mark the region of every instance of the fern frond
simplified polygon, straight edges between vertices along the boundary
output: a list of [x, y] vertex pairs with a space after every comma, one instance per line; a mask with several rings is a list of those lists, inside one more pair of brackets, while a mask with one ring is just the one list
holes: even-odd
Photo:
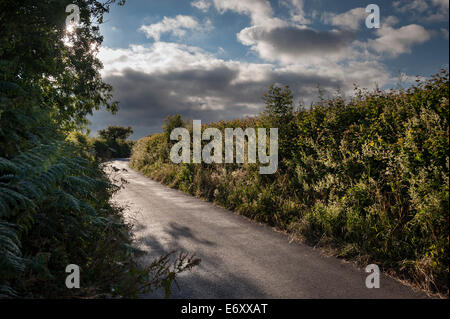
[[80, 212], [80, 202], [78, 199], [71, 195], [61, 190], [57, 190], [53, 193], [52, 198], [53, 196], [55, 200], [54, 200], [50, 203], [50, 207], [56, 208], [64, 210]]
[[3, 174], [16, 173], [20, 170], [18, 166], [13, 162], [5, 158], [0, 157], [0, 174]]
[[0, 278], [6, 276], [10, 273], [19, 272], [23, 272], [25, 267], [21, 254], [20, 247], [20, 242], [16, 230], [14, 229], [14, 225], [6, 222], [0, 221], [0, 269], [2, 269], [2, 273], [0, 274]]
[[9, 188], [1, 187], [0, 190], [0, 205], [2, 206], [9, 207], [10, 213], [19, 209], [28, 209], [33, 210], [35, 207], [35, 203], [27, 197]]
[[4, 299], [17, 297], [17, 295], [15, 291], [10, 287], [6, 285], [1, 285], [0, 283], [0, 299]]

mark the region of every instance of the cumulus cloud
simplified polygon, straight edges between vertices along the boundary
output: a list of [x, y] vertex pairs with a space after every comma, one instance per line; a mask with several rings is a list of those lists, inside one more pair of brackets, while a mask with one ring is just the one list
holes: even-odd
[[308, 58], [311, 60], [324, 59], [331, 56], [342, 56], [343, 52], [349, 49], [349, 45], [355, 36], [352, 32], [336, 30], [326, 31], [319, 31], [306, 27], [291, 25], [286, 25], [268, 29], [268, 28], [260, 26], [254, 26], [243, 29], [238, 35], [238, 39], [245, 45], [250, 46], [263, 58], [272, 61], [277, 60], [286, 63], [294, 63], [298, 60]]
[[304, 0], [282, 0], [280, 3], [290, 9], [290, 16], [292, 21], [300, 23], [305, 25], [310, 23], [312, 22], [308, 19], [306, 17], [304, 9]]
[[425, 11], [429, 8], [427, 1], [423, 0], [418, 0], [406, 1], [402, 0], [404, 1], [394, 1], [393, 3], [393, 7], [398, 11], [403, 13], [411, 11], [416, 11], [420, 13], [424, 12]]
[[422, 26], [415, 24], [404, 26], [397, 29], [387, 25], [384, 26], [377, 31], [378, 38], [374, 40], [369, 40], [368, 46], [378, 53], [385, 53], [393, 57], [397, 56], [404, 53], [410, 53], [413, 46], [419, 44], [425, 43], [431, 38], [431, 34]]
[[432, 0], [432, 3], [437, 6], [439, 6], [443, 9], [448, 11], [449, 9], [449, 1], [447, 0]]
[[361, 26], [362, 21], [366, 20], [367, 14], [364, 8], [355, 8], [346, 12], [339, 14], [328, 12], [324, 13], [322, 17], [323, 22], [330, 25], [339, 27], [343, 29], [358, 30]]
[[411, 16], [415, 18], [420, 17], [423, 21], [432, 23], [437, 22], [448, 21], [449, 9], [449, 0], [409, 0], [407, 1], [403, 0], [401, 1], [394, 1], [393, 6], [396, 10], [402, 13], [407, 13]]
[[346, 60], [352, 55], [355, 61], [364, 53], [357, 50], [361, 49], [354, 42], [359, 25], [366, 15], [364, 8], [356, 8], [342, 14], [328, 13], [321, 18], [336, 29], [328, 30], [318, 30], [308, 26], [309, 21], [305, 16], [303, 0], [281, 0], [280, 4], [286, 6], [290, 9], [291, 20], [287, 21], [274, 17], [272, 8], [269, 1], [265, 0], [214, 0], [215, 8], [222, 13], [228, 10], [247, 15], [251, 17], [250, 26], [243, 29], [237, 34], [237, 39], [243, 44], [247, 46], [261, 58], [271, 62], [275, 61], [284, 64], [298, 63], [299, 58], [307, 63], [326, 63], [330, 61], [336, 62]]
[[192, 6], [206, 13], [209, 9], [212, 3], [206, 0], [197, 0], [192, 2], [191, 1], [191, 6]]
[[205, 30], [209, 30], [212, 28], [212, 24], [210, 20], [206, 20], [204, 24], [199, 23], [196, 18], [190, 16], [178, 15], [174, 18], [164, 17], [162, 21], [154, 24], [148, 25], [142, 25], [139, 30], [145, 33], [148, 38], [152, 38], [156, 41], [159, 41], [162, 34], [169, 33], [177, 37], [181, 37], [185, 35], [188, 30], [195, 30], [200, 31]]
[[317, 98], [317, 85], [330, 94], [339, 87], [345, 94], [351, 94], [355, 82], [364, 87], [373, 88], [376, 84], [383, 86], [390, 81], [389, 73], [382, 64], [376, 61], [349, 61], [344, 65], [337, 63], [320, 64], [298, 63], [283, 67], [268, 63], [250, 63], [239, 61], [220, 59], [200, 48], [174, 43], [157, 42], [147, 46], [135, 45], [125, 49], [114, 49], [102, 47], [98, 56], [106, 66], [102, 73], [103, 79], [115, 87], [115, 98], [121, 102], [121, 108], [115, 117], [103, 112], [96, 113], [92, 119], [93, 124], [91, 128], [95, 131], [107, 125], [132, 125], [136, 131], [135, 138], [160, 131], [163, 119], [168, 115], [181, 114], [184, 118], [199, 119], [205, 122], [255, 115], [264, 110], [262, 95], [271, 84], [290, 85], [297, 98], [302, 98], [307, 104]]
[[268, 20], [272, 19], [273, 11], [269, 1], [267, 0], [214, 0], [215, 7], [219, 12], [223, 13], [227, 11], [233, 11], [237, 13], [247, 15], [251, 17], [252, 24], [257, 25], [264, 24], [268, 22]]
[[432, 4], [436, 7], [438, 11], [434, 13], [427, 17], [428, 20], [432, 22], [447, 21], [448, 23], [449, 15], [449, 1], [447, 0], [432, 0]]
[[[305, 59], [309, 62], [314, 63], [326, 61], [331, 58], [336, 61], [346, 58], [353, 49], [350, 44], [355, 37], [355, 33], [347, 27], [342, 30], [329, 30], [319, 31], [304, 25], [310, 21], [304, 17], [304, 0], [282, 0], [281, 4], [290, 8], [291, 20], [285, 21], [273, 16], [273, 11], [269, 1], [263, 0], [214, 0], [215, 8], [220, 12], [224, 12], [228, 10], [251, 16], [251, 25], [240, 31], [237, 35], [238, 40], [243, 44], [248, 46], [262, 58], [268, 61], [276, 61], [285, 64], [297, 63], [298, 59]], [[343, 26], [344, 22], [338, 23], [346, 17], [329, 17], [338, 25]], [[359, 15], [359, 9], [348, 14]]]
[[[113, 117], [104, 112], [97, 113], [92, 119], [92, 129], [96, 130], [110, 124], [133, 125], [136, 133], [134, 138], [160, 131], [163, 119], [168, 115], [181, 114], [184, 118], [199, 119], [205, 122], [255, 115], [264, 110], [262, 95], [271, 84], [290, 85], [296, 97], [300, 98], [308, 104], [317, 98], [317, 85], [330, 94], [338, 88], [346, 95], [352, 94], [354, 83], [367, 88], [382, 87], [395, 83], [385, 65], [381, 62], [383, 58], [411, 52], [413, 46], [428, 41], [432, 33], [416, 23], [399, 27], [399, 19], [393, 16], [385, 18], [380, 29], [372, 31], [373, 39], [365, 40], [357, 38], [359, 28], [366, 15], [364, 8], [356, 8], [340, 14], [328, 12], [321, 17], [330, 30], [315, 29], [308, 25], [304, 10], [304, 0], [281, 0], [289, 9], [290, 19], [284, 21], [276, 17], [268, 0], [197, 0], [190, 4], [197, 9], [207, 11], [212, 4], [221, 13], [229, 11], [250, 16], [250, 25], [237, 33], [237, 40], [257, 53], [264, 62], [258, 63], [220, 59], [220, 51], [212, 53], [198, 47], [175, 43], [161, 42], [161, 36], [166, 33], [176, 37], [184, 36], [187, 32], [204, 30], [208, 23], [202, 23], [193, 17], [179, 15], [173, 18], [164, 17], [161, 22], [140, 27], [147, 37], [156, 40], [148, 45], [131, 45], [127, 48], [117, 49], [102, 47], [98, 55], [105, 67], [102, 73], [103, 79], [115, 87], [115, 98], [122, 102], [118, 116]], [[430, 8], [445, 7], [439, 0], [429, 0], [426, 7], [421, 8], [419, 1], [410, 1], [411, 10], [429, 12]], [[308, 17], [315, 19], [312, 12]], [[400, 3], [397, 9], [402, 10]]]

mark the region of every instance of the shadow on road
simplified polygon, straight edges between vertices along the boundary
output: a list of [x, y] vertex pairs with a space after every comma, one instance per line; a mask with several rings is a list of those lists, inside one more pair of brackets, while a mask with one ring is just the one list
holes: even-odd
[[[214, 250], [216, 244], [208, 240], [202, 239], [195, 235], [189, 227], [179, 224], [175, 222], [171, 222], [164, 230], [163, 236], [146, 235], [141, 237], [137, 236], [136, 242], [140, 248], [148, 252], [148, 255], [142, 257], [141, 262], [147, 264], [153, 259], [172, 251], [189, 253], [193, 250], [183, 244], [187, 242], [196, 246], [196, 255], [202, 259], [201, 263], [191, 271], [186, 273], [182, 273], [178, 278], [179, 287], [173, 286], [171, 298], [181, 299], [190, 298], [210, 298], [215, 299], [232, 298], [241, 298], [245, 295], [249, 298], [270, 298], [253, 283], [245, 277], [234, 273], [232, 269], [227, 269], [227, 271], [218, 271], [225, 266], [219, 252], [214, 254], [207, 253]], [[139, 296], [142, 298], [164, 298], [163, 290], [155, 293]], [[135, 224], [135, 230], [137, 234], [142, 233], [147, 227], [142, 224]], [[164, 242], [157, 238], [165, 238]], [[226, 272], [226, 275], [220, 275]]]

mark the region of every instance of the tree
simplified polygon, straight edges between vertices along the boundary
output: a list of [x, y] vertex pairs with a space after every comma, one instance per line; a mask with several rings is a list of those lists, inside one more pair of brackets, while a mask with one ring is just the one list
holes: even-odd
[[278, 128], [279, 132], [279, 153], [281, 161], [280, 164], [284, 165], [283, 159], [290, 160], [296, 147], [295, 143], [297, 135], [297, 130], [295, 120], [293, 103], [294, 97], [288, 85], [283, 88], [271, 85], [269, 88], [268, 92], [264, 94], [263, 99], [266, 105], [265, 111], [263, 113], [266, 117], [269, 126], [273, 128]]
[[[103, 107], [114, 113], [118, 108], [118, 103], [112, 100], [112, 87], [102, 81], [99, 70], [103, 67], [96, 54], [104, 37], [100, 36], [98, 24], [102, 23], [104, 14], [108, 12], [114, 0], [97, 1], [93, 0], [47, 0], [43, 1], [29, 0], [1, 0], [0, 5], [0, 73], [0, 90], [3, 95], [7, 95], [10, 100], [2, 100], [0, 106], [8, 110], [16, 106], [19, 99], [22, 111], [30, 113], [32, 106], [36, 105], [36, 111], [50, 115], [52, 124], [65, 131], [88, 124], [86, 116]], [[73, 3], [79, 7], [80, 17], [79, 25], [71, 33], [66, 28], [66, 6]], [[3, 112], [2, 117], [8, 121], [9, 112]], [[14, 86], [20, 90], [11, 90]], [[124, 0], [117, 3], [123, 4]], [[32, 118], [35, 114], [29, 114]], [[41, 126], [39, 122], [35, 126]]]
[[109, 126], [108, 128], [101, 130], [98, 131], [99, 136], [103, 138], [108, 141], [125, 140], [129, 137], [134, 133], [132, 127], [128, 126], [129, 127], [117, 126]]
[[164, 120], [163, 131], [163, 132], [166, 137], [167, 141], [171, 142], [170, 141], [170, 135], [173, 129], [178, 128], [184, 127], [184, 122], [181, 116], [182, 115], [177, 114], [177, 115], [165, 117], [167, 118]]
[[269, 88], [268, 92], [264, 94], [263, 99], [266, 105], [265, 113], [269, 116], [285, 120], [287, 118], [292, 118], [294, 108], [293, 107], [293, 95], [288, 85], [283, 88], [271, 85]]

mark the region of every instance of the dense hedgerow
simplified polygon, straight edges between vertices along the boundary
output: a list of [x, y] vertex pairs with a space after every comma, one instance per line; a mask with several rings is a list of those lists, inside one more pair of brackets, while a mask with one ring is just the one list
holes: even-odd
[[[374, 262], [428, 290], [448, 293], [448, 255], [449, 233], [448, 211], [449, 91], [448, 72], [444, 70], [428, 80], [418, 82], [408, 90], [370, 91], [357, 89], [353, 98], [346, 101], [340, 97], [324, 100], [308, 109], [293, 110], [290, 89], [273, 87], [265, 95], [267, 111], [257, 117], [209, 124], [202, 127], [216, 127], [223, 131], [225, 127], [280, 127], [280, 165], [277, 173], [270, 176], [258, 175], [258, 164], [227, 164], [223, 165], [189, 164], [172, 164], [169, 158], [171, 143], [165, 134], [156, 134], [142, 138], [135, 144], [131, 159], [132, 167], [157, 180], [196, 196], [202, 197], [252, 218], [278, 227], [315, 244], [334, 247], [338, 255], [359, 260], [364, 263]], [[179, 118], [171, 118], [166, 125], [173, 121], [179, 122]]]

